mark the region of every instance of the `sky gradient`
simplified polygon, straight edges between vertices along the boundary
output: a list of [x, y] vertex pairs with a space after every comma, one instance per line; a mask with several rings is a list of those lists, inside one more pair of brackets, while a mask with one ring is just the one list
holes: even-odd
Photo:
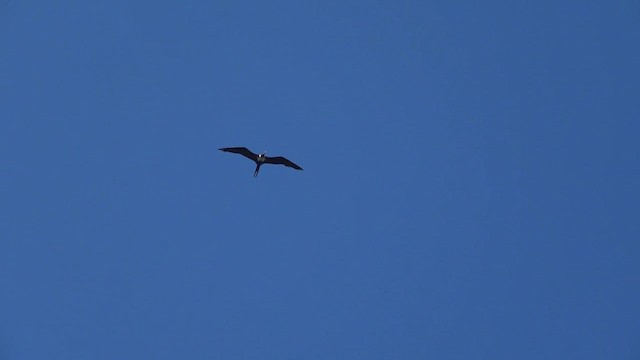
[[[640, 201], [639, 124], [640, 4], [636, 1], [533, 2], [365, 1], [30, 1], [1, 1], [0, 7], [0, 359], [638, 359], [640, 355]], [[303, 167], [304, 171], [265, 165], [256, 179], [251, 161], [216, 149], [240, 145], [273, 156], [283, 155]]]

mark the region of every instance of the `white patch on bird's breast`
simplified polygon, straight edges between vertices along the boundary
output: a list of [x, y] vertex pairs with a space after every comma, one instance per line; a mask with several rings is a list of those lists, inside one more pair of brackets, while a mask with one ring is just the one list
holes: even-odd
[[264, 162], [265, 160], [265, 156], [263, 155], [258, 155], [257, 160], [259, 162]]

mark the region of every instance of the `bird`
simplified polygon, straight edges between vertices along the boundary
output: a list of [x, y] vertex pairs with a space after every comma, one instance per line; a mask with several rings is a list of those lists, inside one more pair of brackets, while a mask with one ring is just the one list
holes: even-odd
[[266, 150], [261, 154], [256, 154], [251, 151], [245, 147], [229, 147], [225, 148], [219, 148], [220, 151], [233, 153], [240, 154], [252, 160], [256, 163], [256, 167], [254, 173], [254, 177], [257, 177], [261, 166], [266, 163], [267, 164], [279, 164], [299, 170], [303, 170], [301, 167], [289, 160], [284, 157], [280, 156], [274, 157], [266, 157]]

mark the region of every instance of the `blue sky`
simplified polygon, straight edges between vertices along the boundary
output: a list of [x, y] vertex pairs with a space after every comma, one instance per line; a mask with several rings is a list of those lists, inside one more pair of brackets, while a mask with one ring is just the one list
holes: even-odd
[[[640, 355], [640, 287], [639, 122], [640, 6], [632, 1], [537, 2], [409, 1], [60, 1], [3, 1], [0, 10], [0, 359], [637, 359]], [[251, 161], [216, 149], [244, 145], [257, 152], [286, 156], [306, 169], [302, 172], [266, 165], [255, 179]]]

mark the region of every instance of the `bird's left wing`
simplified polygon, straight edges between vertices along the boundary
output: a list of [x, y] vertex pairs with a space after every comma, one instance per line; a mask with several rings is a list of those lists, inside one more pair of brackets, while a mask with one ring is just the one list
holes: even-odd
[[257, 157], [257, 155], [246, 148], [244, 147], [231, 147], [227, 148], [220, 148], [219, 150], [223, 151], [224, 152], [229, 152], [233, 153], [240, 154], [254, 161], [256, 161]]
[[265, 159], [265, 163], [274, 164], [279, 164], [299, 170], [303, 170], [301, 167], [289, 160], [283, 157], [266, 157]]

